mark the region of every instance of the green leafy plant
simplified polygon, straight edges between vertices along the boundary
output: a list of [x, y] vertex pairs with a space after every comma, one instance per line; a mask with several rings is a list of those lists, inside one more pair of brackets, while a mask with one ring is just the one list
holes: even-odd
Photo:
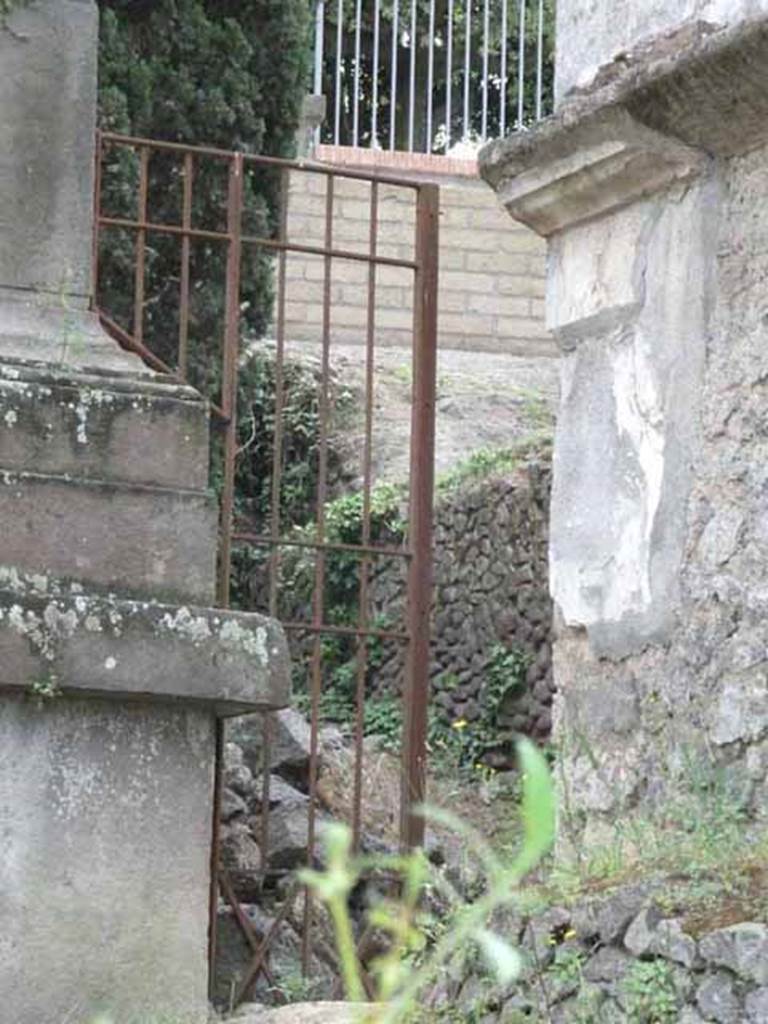
[[436, 483], [438, 494], [453, 491], [473, 480], [479, 480], [511, 472], [524, 463], [526, 459], [541, 453], [549, 452], [551, 445], [551, 434], [544, 432], [534, 432], [513, 445], [496, 448], [479, 448], [464, 460], [439, 477]]
[[[403, 1024], [411, 1018], [440, 972], [463, 963], [469, 955], [479, 956], [496, 983], [507, 986], [517, 978], [523, 965], [518, 951], [488, 925], [495, 911], [515, 904], [518, 884], [550, 849], [554, 836], [555, 807], [552, 784], [545, 758], [531, 742], [522, 739], [516, 748], [522, 776], [521, 816], [522, 842], [512, 863], [504, 863], [477, 832], [448, 812], [425, 808], [424, 815], [430, 820], [455, 831], [465, 839], [485, 871], [485, 889], [473, 902], [464, 902], [441, 874], [433, 871], [422, 851], [394, 857], [353, 856], [351, 833], [346, 826], [334, 824], [325, 831], [325, 870], [302, 870], [299, 878], [324, 902], [332, 918], [346, 996], [351, 1000], [364, 1003], [366, 995], [355, 947], [353, 927], [348, 905], [350, 895], [365, 873], [375, 868], [395, 875], [400, 881], [400, 897], [379, 902], [370, 910], [370, 923], [388, 937], [388, 947], [371, 965], [377, 991], [364, 1019], [372, 1024]], [[436, 886], [452, 905], [450, 924], [431, 943], [428, 939], [430, 920], [424, 909], [424, 895], [428, 885]]]
[[62, 691], [59, 684], [58, 676], [52, 671], [47, 671], [32, 681], [29, 685], [29, 693], [40, 708], [62, 695]]
[[664, 960], [636, 961], [630, 969], [624, 981], [624, 988], [629, 1024], [671, 1024], [678, 1019], [678, 1002], [671, 965]]

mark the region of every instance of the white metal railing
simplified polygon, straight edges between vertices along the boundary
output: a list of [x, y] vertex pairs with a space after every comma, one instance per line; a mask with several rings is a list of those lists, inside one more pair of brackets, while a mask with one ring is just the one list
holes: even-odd
[[323, 141], [344, 145], [428, 152], [449, 152], [459, 143], [477, 143], [525, 128], [552, 110], [554, 0], [316, 0], [314, 90], [328, 97], [328, 115], [320, 136]]

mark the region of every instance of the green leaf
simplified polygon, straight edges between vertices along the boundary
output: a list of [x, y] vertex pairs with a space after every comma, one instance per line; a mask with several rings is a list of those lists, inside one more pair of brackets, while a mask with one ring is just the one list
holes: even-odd
[[501, 985], [508, 985], [518, 977], [522, 968], [522, 960], [518, 951], [498, 935], [485, 929], [477, 929], [474, 933], [474, 937], [497, 981]]
[[551, 848], [555, 835], [555, 800], [554, 789], [548, 765], [542, 752], [528, 739], [520, 739], [516, 746], [518, 764], [522, 781], [521, 817], [523, 826], [523, 845], [513, 867], [515, 874], [521, 877], [528, 873]]

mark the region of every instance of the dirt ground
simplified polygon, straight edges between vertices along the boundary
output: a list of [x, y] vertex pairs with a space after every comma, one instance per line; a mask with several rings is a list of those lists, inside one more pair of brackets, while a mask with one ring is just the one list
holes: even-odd
[[[542, 419], [551, 419], [559, 395], [559, 363], [556, 357], [528, 358], [492, 353], [445, 350], [439, 352], [437, 377], [436, 472], [438, 477], [479, 449], [493, 449], [511, 445], [541, 426]], [[376, 350], [374, 361], [374, 402], [373, 435], [374, 478], [378, 481], [401, 482], [408, 479], [412, 372], [409, 349], [382, 346]], [[331, 363], [340, 382], [351, 389], [363, 404], [365, 373], [365, 349], [360, 345], [333, 345]], [[352, 454], [362, 452], [365, 425], [361, 416], [344, 425], [345, 445]], [[320, 360], [318, 344], [291, 342], [286, 351], [312, 364]]]

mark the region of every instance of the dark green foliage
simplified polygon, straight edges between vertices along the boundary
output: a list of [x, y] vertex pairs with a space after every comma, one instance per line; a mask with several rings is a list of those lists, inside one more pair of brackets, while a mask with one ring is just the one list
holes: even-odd
[[[451, 137], [454, 142], [463, 135], [464, 52], [466, 39], [466, 6], [471, 3], [470, 130], [479, 134], [482, 121], [482, 61], [485, 0], [454, 0]], [[379, 80], [378, 85], [379, 108], [378, 131], [380, 141], [388, 144], [390, 123], [391, 68], [393, 0], [381, 0]], [[374, 23], [372, 3], [362, 7], [359, 125], [359, 145], [370, 145]], [[415, 139], [417, 148], [424, 148], [426, 119], [430, 0], [418, 0], [416, 75]], [[408, 129], [410, 47], [405, 45], [410, 29], [411, 5], [399, 0], [400, 45], [398, 63], [396, 126], [397, 148], [406, 148]], [[435, 0], [435, 54], [433, 74], [433, 122], [436, 127], [445, 122], [447, 71], [446, 59], [448, 0]], [[342, 87], [346, 96], [341, 109], [341, 140], [351, 145], [353, 106], [351, 99], [355, 70], [355, 4], [346, 3], [342, 37]], [[491, 75], [488, 103], [488, 137], [493, 138], [500, 134], [500, 66], [501, 38], [500, 5], [494, 3], [489, 24], [489, 64]], [[525, 30], [525, 70], [523, 84], [527, 122], [532, 119], [536, 104], [538, 6], [529, 4]], [[507, 91], [507, 132], [515, 127], [519, 84], [517, 76], [518, 5], [509, 3]], [[543, 110], [546, 114], [552, 110], [554, 71], [554, 1], [544, 0]], [[336, 67], [336, 4], [327, 5], [324, 80], [324, 91], [329, 98], [334, 96]], [[334, 126], [332, 112], [325, 125], [325, 136], [330, 142]]]
[[[291, 155], [306, 79], [309, 51], [310, 0], [158, 0], [153, 4], [112, 3], [102, 9], [100, 57], [100, 124], [103, 130], [183, 143], [285, 157]], [[220, 242], [200, 241], [191, 244], [191, 378], [206, 393], [215, 393], [220, 383], [220, 353], [224, 316], [226, 247]], [[144, 335], [150, 347], [173, 367], [176, 363], [181, 244], [177, 238], [149, 234]], [[132, 331], [132, 296], [126, 284], [131, 281], [135, 241], [130, 233], [112, 229], [102, 238], [99, 306]], [[272, 303], [272, 266], [264, 251], [246, 247], [243, 256], [241, 302], [244, 335], [261, 335], [270, 319]], [[195, 162], [193, 221], [194, 227], [223, 232], [226, 226], [227, 171], [225, 162], [203, 158]], [[150, 220], [180, 224], [183, 177], [180, 157], [156, 154], [149, 164]], [[132, 151], [108, 150], [103, 183], [103, 212], [115, 216], [136, 216], [138, 160]], [[279, 180], [277, 172], [249, 168], [244, 181], [244, 232], [269, 236], [274, 234]]]
[[[239, 528], [263, 535], [271, 532], [273, 457], [275, 439], [276, 363], [274, 352], [257, 346], [243, 359], [238, 380], [238, 433], [241, 445], [236, 464], [235, 489], [235, 518]], [[279, 493], [279, 536], [296, 539], [311, 539], [317, 510], [317, 484], [320, 450], [320, 375], [302, 363], [288, 358], [283, 365], [283, 391], [281, 463], [282, 478]], [[267, 556], [264, 548], [240, 544], [233, 552], [232, 581], [232, 602], [234, 607], [267, 611]], [[281, 567], [281, 591], [286, 592], [294, 606], [310, 605], [314, 579], [314, 559], [302, 549], [290, 548], [284, 550]], [[352, 394], [332, 377], [328, 392], [332, 429], [327, 448], [327, 471], [331, 490], [343, 482], [343, 465], [334, 427], [354, 403]], [[217, 450], [214, 457], [213, 485], [217, 487], [221, 474], [221, 455]]]
[[[100, 124], [103, 131], [272, 156], [291, 157], [308, 68], [311, 0], [141, 0], [111, 0], [102, 3], [99, 106]], [[239, 525], [256, 532], [268, 533], [274, 432], [275, 356], [259, 351], [245, 356], [238, 377], [238, 433], [243, 449], [237, 460], [235, 512]], [[218, 400], [221, 384], [227, 245], [219, 240], [192, 241], [190, 247], [189, 380], [205, 394]], [[282, 456], [284, 476], [280, 499], [281, 529], [288, 529], [312, 516], [317, 468], [318, 396], [314, 374], [289, 361], [285, 369], [285, 421]], [[182, 247], [179, 238], [150, 232], [147, 237], [146, 291], [143, 323], [145, 344], [172, 368], [177, 367]], [[111, 228], [101, 235], [98, 305], [129, 332], [133, 333], [135, 234]], [[240, 300], [242, 338], [249, 341], [267, 331], [273, 305], [273, 262], [263, 249], [243, 247]], [[195, 228], [223, 233], [227, 226], [228, 164], [216, 158], [194, 159], [192, 223]], [[138, 211], [139, 157], [132, 149], [106, 147], [102, 185], [102, 213], [134, 219]], [[181, 224], [184, 180], [182, 156], [155, 152], [149, 163], [149, 219], [156, 223]], [[243, 185], [243, 233], [274, 237], [278, 212], [280, 173], [247, 165]], [[235, 606], [252, 608], [260, 596], [252, 580], [264, 562], [264, 550], [240, 547], [234, 552], [233, 585]], [[222, 452], [213, 445], [212, 483], [218, 491], [222, 477]]]

